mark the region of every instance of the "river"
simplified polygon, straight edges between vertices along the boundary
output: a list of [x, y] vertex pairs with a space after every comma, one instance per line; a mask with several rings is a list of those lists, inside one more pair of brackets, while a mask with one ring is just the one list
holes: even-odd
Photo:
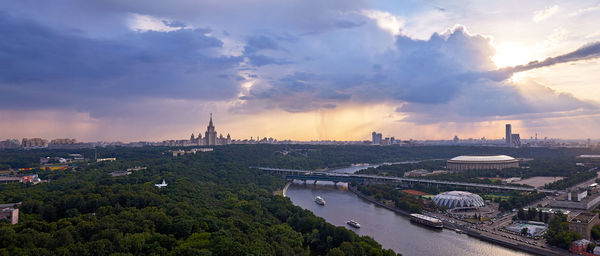
[[[319, 182], [315, 184], [309, 181], [305, 184], [301, 182], [295, 182], [287, 189], [286, 194], [294, 204], [311, 211], [316, 215], [325, 219], [333, 225], [344, 226], [360, 235], [367, 235], [372, 237], [386, 248], [392, 249], [396, 252], [409, 256], [434, 255], [459, 255], [468, 256], [491, 255], [531, 255], [510, 249], [461, 234], [445, 229], [440, 231], [413, 224], [406, 217], [375, 205], [357, 196], [348, 190], [346, 183], [340, 183], [336, 186], [330, 182]], [[361, 229], [355, 229], [346, 225], [345, 222], [351, 219], [358, 221], [361, 225]], [[317, 205], [313, 200], [317, 196], [322, 196], [326, 202], [326, 206]], [[340, 172], [353, 172], [359, 168], [349, 167], [354, 169], [345, 169]]]

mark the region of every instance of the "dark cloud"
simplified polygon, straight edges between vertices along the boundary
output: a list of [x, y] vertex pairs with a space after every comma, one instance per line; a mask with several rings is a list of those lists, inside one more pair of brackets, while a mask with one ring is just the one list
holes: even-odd
[[600, 57], [600, 42], [593, 42], [585, 45], [572, 52], [562, 55], [554, 57], [548, 58], [542, 61], [533, 61], [527, 64], [513, 67], [509, 67], [505, 68], [495, 71], [490, 72], [489, 75], [492, 78], [498, 80], [503, 80], [508, 78], [515, 73], [539, 68], [564, 63], [592, 59]]
[[[434, 34], [427, 40], [417, 40], [405, 35], [395, 36], [395, 42], [392, 48], [384, 53], [366, 58], [360, 55], [352, 55], [334, 56], [333, 66], [313, 68], [309, 63], [318, 63], [320, 57], [313, 55], [307, 63], [295, 63], [291, 66], [297, 71], [291, 74], [264, 79], [250, 90], [247, 96], [242, 99], [246, 101], [246, 107], [254, 109], [261, 105], [268, 109], [279, 108], [292, 112], [307, 111], [323, 108], [325, 104], [371, 104], [384, 102], [401, 105], [396, 111], [409, 114], [405, 121], [417, 123], [433, 123], [443, 121], [459, 121], [466, 122], [488, 120], [519, 115], [550, 113], [580, 109], [598, 109], [597, 105], [579, 100], [571, 95], [558, 93], [538, 84], [529, 85], [535, 92], [525, 91], [505, 81], [507, 77], [499, 76], [492, 59], [496, 52], [487, 37], [469, 34], [464, 27], [459, 26], [442, 34]], [[592, 44], [571, 53], [545, 61], [545, 64], [596, 57], [596, 46]], [[348, 47], [340, 44], [338, 48], [342, 51]], [[259, 73], [259, 77], [269, 77], [269, 75]], [[344, 70], [338, 71], [339, 66], [343, 66]]]
[[[466, 77], [466, 73], [488, 70], [494, 66], [489, 57], [494, 55], [494, 50], [487, 39], [481, 36], [467, 34], [465, 28], [459, 27], [445, 35], [435, 34], [428, 40], [416, 40], [406, 36], [396, 36], [394, 49], [369, 60], [350, 55], [340, 56], [332, 62], [336, 65], [348, 67], [337, 71], [335, 66], [324, 69], [313, 70], [309, 72], [301, 71], [307, 67], [301, 65], [294, 65], [299, 71], [283, 77], [267, 81], [267, 85], [254, 88], [250, 92], [252, 96], [264, 98], [271, 97], [276, 101], [282, 95], [302, 94], [309, 93], [314, 94], [313, 102], [326, 101], [332, 100], [341, 103], [353, 100], [360, 102], [394, 101], [416, 103], [439, 104], [446, 103], [456, 98], [461, 92], [465, 88], [476, 82], [477, 77]], [[343, 44], [338, 48], [346, 48]]]
[[0, 55], [0, 108], [70, 108], [75, 107], [92, 112], [107, 107], [105, 103], [107, 98], [125, 101], [133, 101], [140, 98], [160, 98], [214, 100], [227, 100], [235, 97], [239, 90], [239, 78], [236, 68], [242, 57], [226, 57], [219, 54], [223, 44], [220, 40], [206, 35], [211, 30], [205, 29], [184, 29], [168, 32], [151, 31], [139, 33], [131, 32], [112, 39], [95, 39], [76, 34], [54, 30], [33, 22], [4, 14], [0, 14]]
[[247, 57], [250, 65], [257, 67], [274, 64], [279, 65], [288, 64], [292, 62], [279, 58], [273, 57], [260, 53], [266, 51], [273, 51], [284, 50], [280, 48], [275, 40], [266, 36], [262, 35], [260, 36], [253, 36], [249, 37], [246, 41], [246, 45], [243, 52], [244, 57]]

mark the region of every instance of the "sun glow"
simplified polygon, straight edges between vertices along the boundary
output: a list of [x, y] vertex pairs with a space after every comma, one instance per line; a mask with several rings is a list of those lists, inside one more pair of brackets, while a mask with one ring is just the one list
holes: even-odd
[[503, 43], [495, 46], [496, 50], [496, 55], [492, 57], [493, 62], [496, 64], [497, 68], [500, 68], [525, 64], [532, 60], [537, 59], [532, 56], [532, 50], [528, 47], [515, 43]]

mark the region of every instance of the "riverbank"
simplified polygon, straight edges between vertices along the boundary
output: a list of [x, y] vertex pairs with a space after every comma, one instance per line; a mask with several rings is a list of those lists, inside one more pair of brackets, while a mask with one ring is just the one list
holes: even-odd
[[358, 196], [359, 197], [372, 203], [389, 210], [408, 217], [411, 213], [386, 204], [368, 196], [364, 194], [357, 190], [355, 186], [350, 186], [352, 185], [348, 184], [348, 190], [352, 192]]
[[273, 191], [273, 195], [277, 195], [281, 196], [286, 197], [286, 194], [287, 190], [292, 183], [293, 182], [287, 182], [283, 189], [280, 189]]
[[[519, 250], [521, 251], [538, 255], [551, 256], [559, 256], [564, 254], [557, 252], [553, 252], [530, 246], [522, 244], [520, 244], [491, 237], [469, 229], [465, 227], [461, 228], [454, 224], [447, 221], [442, 220], [444, 224], [444, 228], [452, 230], [456, 230], [461, 229], [467, 235], [484, 241], [503, 246], [509, 248]], [[348, 190], [354, 193], [359, 197], [376, 205], [397, 213], [408, 217], [410, 214], [410, 212], [399, 209], [395, 207], [390, 206], [366, 195], [357, 190], [355, 186], [348, 185]]]

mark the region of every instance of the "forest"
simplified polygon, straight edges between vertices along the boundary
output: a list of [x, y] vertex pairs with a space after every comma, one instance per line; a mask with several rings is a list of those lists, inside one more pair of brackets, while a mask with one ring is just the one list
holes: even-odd
[[[258, 159], [266, 158], [274, 162], [284, 160], [271, 150], [262, 151], [245, 147], [217, 147], [215, 151], [174, 158], [159, 148], [118, 148], [97, 150], [104, 157], [116, 157], [118, 161], [83, 164], [65, 171], [37, 171], [41, 178], [50, 181], [39, 184], [12, 184], [0, 185], [0, 203], [22, 202], [19, 224], [0, 223], [0, 255], [395, 255], [394, 251], [383, 249], [374, 239], [359, 236], [343, 227], [336, 227], [307, 211], [293, 205], [289, 199], [273, 195], [273, 191], [284, 186], [284, 180], [248, 167]], [[2, 160], [15, 159], [10, 165], [25, 159], [37, 160], [38, 155], [54, 154], [58, 152], [0, 152]], [[147, 166], [145, 170], [135, 171], [129, 176], [113, 177], [108, 174], [116, 170], [123, 170], [135, 166]], [[163, 178], [169, 185], [163, 188], [155, 187]]]
[[[555, 158], [570, 159], [582, 154], [600, 154], [600, 150], [581, 148], [513, 148], [470, 146], [422, 146], [416, 147], [382, 146], [344, 145], [339, 146], [325, 145], [285, 145], [261, 144], [257, 145], [229, 145], [225, 147], [218, 147], [218, 152], [236, 152], [246, 163], [257, 166], [286, 168], [307, 169], [343, 167], [357, 163], [376, 163], [437, 159], [448, 159], [459, 155], [478, 154], [505, 154], [517, 158], [540, 158], [551, 159]], [[146, 147], [142, 148], [108, 147], [100, 148], [94, 149], [62, 150], [54, 150], [38, 149], [26, 151], [16, 150], [8, 150], [0, 151], [0, 169], [35, 167], [39, 166], [39, 157], [46, 157], [63, 156], [69, 153], [78, 153], [83, 155], [87, 158], [94, 158], [94, 154], [100, 158], [117, 156], [121, 159], [132, 159], [141, 157], [150, 157], [168, 150], [181, 149], [177, 147]]]

